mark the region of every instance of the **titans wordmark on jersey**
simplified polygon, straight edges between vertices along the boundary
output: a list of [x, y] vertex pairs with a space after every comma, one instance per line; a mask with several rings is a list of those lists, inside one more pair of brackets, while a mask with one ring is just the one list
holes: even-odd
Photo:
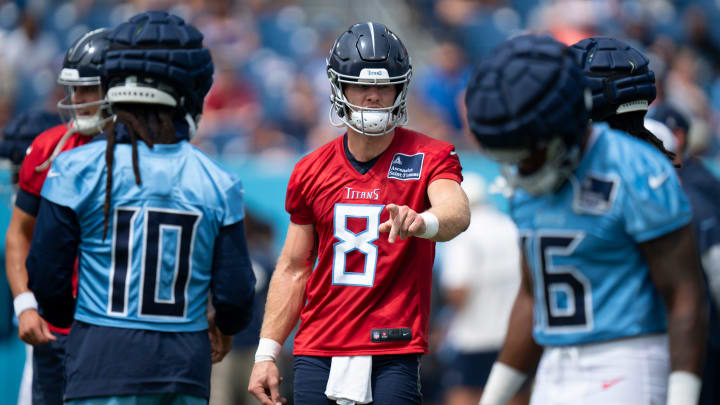
[[661, 298], [651, 280], [647, 265], [637, 245], [673, 231], [689, 223], [691, 218], [691, 209], [669, 161], [648, 144], [602, 125], [596, 125], [588, 143], [584, 157], [570, 179], [558, 192], [535, 198], [519, 190], [512, 199], [512, 214], [520, 230], [521, 245], [532, 275], [535, 301], [533, 336], [540, 345], [566, 345], [602, 341], [643, 334], [666, 331], [666, 314]]

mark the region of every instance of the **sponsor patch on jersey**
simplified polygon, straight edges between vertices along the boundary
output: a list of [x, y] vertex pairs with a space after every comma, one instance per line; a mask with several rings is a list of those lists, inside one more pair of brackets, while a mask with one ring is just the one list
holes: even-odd
[[603, 178], [592, 175], [588, 175], [581, 184], [580, 189], [577, 193], [574, 203], [576, 211], [586, 213], [600, 215], [608, 212], [612, 207], [617, 188], [617, 181], [609, 178]]
[[396, 153], [392, 159], [388, 173], [388, 178], [394, 178], [400, 180], [420, 180], [424, 157], [424, 153], [420, 153], [413, 155], [409, 155], [400, 153]]

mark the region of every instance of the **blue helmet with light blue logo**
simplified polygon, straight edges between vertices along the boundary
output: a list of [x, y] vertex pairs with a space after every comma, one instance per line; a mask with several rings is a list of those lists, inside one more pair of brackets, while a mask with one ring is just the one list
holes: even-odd
[[214, 68], [209, 50], [203, 46], [203, 35], [193, 26], [188, 24], [181, 18], [163, 11], [147, 11], [133, 17], [110, 32], [108, 36], [110, 44], [105, 56], [103, 81], [107, 90], [108, 101], [112, 104], [123, 103], [157, 104], [176, 108], [180, 113], [188, 115], [196, 124], [202, 112], [204, 98], [212, 85]]
[[[330, 121], [335, 126], [348, 126], [360, 133], [371, 136], [379, 136], [390, 132], [400, 125], [405, 125], [408, 121], [406, 105], [407, 92], [412, 72], [410, 56], [400, 39], [383, 24], [368, 22], [351, 26], [337, 38], [327, 59], [327, 74], [331, 84], [331, 98]], [[393, 85], [397, 88], [396, 98], [392, 106], [380, 108], [369, 108], [351, 104], [343, 93], [346, 84], [356, 84], [382, 86]]]
[[[94, 135], [101, 132], [106, 123], [111, 119], [101, 84], [103, 58], [108, 46], [107, 34], [111, 32], [109, 28], [101, 28], [86, 33], [77, 39], [65, 54], [63, 67], [57, 80], [58, 84], [63, 85], [66, 90], [66, 96], [57, 103], [57, 109], [64, 120], [70, 122], [74, 132], [90, 135]], [[73, 101], [76, 93], [82, 88], [95, 92], [94, 100], [81, 103]]]
[[[512, 186], [520, 187], [533, 194], [542, 194], [553, 190], [562, 185], [579, 161], [583, 145], [588, 133], [588, 113], [590, 97], [583, 72], [568, 53], [566, 46], [547, 35], [524, 35], [509, 40], [499, 45], [492, 56], [479, 64], [472, 73], [466, 93], [467, 116], [470, 129], [485, 154], [503, 165], [506, 177]], [[541, 168], [532, 173], [518, 173], [516, 164], [538, 151], [545, 151], [545, 162]]]
[[604, 37], [585, 38], [568, 48], [577, 62], [583, 68], [593, 99], [593, 105], [591, 117], [594, 121], [603, 121], [613, 115], [636, 111], [646, 111], [649, 104], [656, 98], [655, 75], [649, 68], [649, 59], [639, 51], [627, 43], [614, 38]]

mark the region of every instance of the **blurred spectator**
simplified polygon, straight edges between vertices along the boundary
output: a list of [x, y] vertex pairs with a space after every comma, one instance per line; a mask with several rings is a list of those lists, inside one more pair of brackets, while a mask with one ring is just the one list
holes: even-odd
[[470, 69], [462, 49], [454, 43], [449, 41], [443, 41], [436, 45], [431, 52], [431, 63], [417, 80], [415, 88], [423, 103], [436, 112], [446, 124], [458, 131], [464, 127], [457, 107], [462, 103], [461, 96], [464, 92], [470, 73]]
[[207, 151], [216, 155], [223, 155], [226, 145], [234, 141], [238, 141], [243, 145], [239, 152], [244, 153], [247, 149], [248, 135], [259, 123], [258, 121], [262, 113], [254, 88], [236, 73], [231, 63], [221, 58], [215, 58], [220, 59], [216, 64], [217, 68], [214, 78], [214, 83], [205, 101], [203, 112], [202, 124], [199, 126], [198, 135], [194, 142], [200, 145]]
[[472, 173], [464, 173], [463, 187], [470, 201], [472, 222], [468, 230], [443, 246], [442, 271], [440, 281], [447, 302], [455, 311], [449, 326], [445, 343], [455, 354], [446, 359], [446, 369], [444, 378], [447, 388], [445, 405], [474, 405], [478, 403], [487, 378], [504, 339], [513, 302], [520, 283], [520, 259], [517, 228], [510, 218], [489, 204], [486, 197], [487, 186], [479, 175]]

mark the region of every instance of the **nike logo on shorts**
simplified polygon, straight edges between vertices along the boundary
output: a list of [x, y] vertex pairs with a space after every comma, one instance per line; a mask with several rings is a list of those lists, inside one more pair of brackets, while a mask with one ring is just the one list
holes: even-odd
[[608, 389], [611, 387], [615, 385], [624, 379], [624, 377], [620, 377], [612, 380], [607, 381], [602, 383], [602, 389]]

